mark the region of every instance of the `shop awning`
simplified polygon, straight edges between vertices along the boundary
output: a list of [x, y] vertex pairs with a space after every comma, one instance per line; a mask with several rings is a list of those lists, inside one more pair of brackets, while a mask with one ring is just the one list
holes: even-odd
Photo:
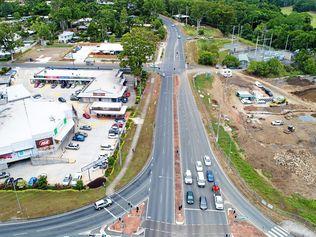
[[67, 120], [67, 124], [63, 127], [61, 131], [58, 131], [58, 134], [53, 138], [58, 141], [62, 141], [64, 137], [68, 134], [69, 131], [73, 128], [74, 124], [73, 120]]

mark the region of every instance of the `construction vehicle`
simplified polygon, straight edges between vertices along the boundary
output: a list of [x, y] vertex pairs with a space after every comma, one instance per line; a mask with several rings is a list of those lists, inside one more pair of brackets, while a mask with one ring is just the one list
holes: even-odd
[[289, 134], [294, 132], [295, 131], [295, 127], [292, 125], [288, 125], [287, 130], [284, 130], [284, 133]]

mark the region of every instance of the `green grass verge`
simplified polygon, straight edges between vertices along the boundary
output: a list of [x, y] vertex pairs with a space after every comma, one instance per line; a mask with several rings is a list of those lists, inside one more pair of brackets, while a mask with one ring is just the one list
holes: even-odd
[[72, 190], [61, 190], [57, 191], [53, 190], [30, 190], [18, 191], [17, 194], [21, 204], [22, 209], [22, 213], [16, 213], [19, 209], [17, 204], [16, 197], [14, 191], [0, 191], [0, 200], [1, 198], [0, 207], [1, 210], [0, 215], [0, 221], [6, 221], [11, 219], [20, 218], [26, 219], [27, 218], [35, 218], [44, 216], [48, 216], [65, 212], [72, 210], [91, 203], [99, 199], [105, 195], [105, 188], [102, 188], [85, 190], [81, 191]]
[[200, 98], [204, 101], [202, 102], [208, 106], [211, 106], [211, 97], [210, 93], [206, 90], [204, 89], [208, 88], [212, 88], [213, 76], [205, 74], [201, 74], [201, 75], [196, 76], [193, 80], [194, 87], [196, 88]]
[[288, 6], [286, 7], [281, 7], [281, 12], [286, 15], [288, 15], [292, 13], [293, 11], [293, 7], [292, 6]]
[[184, 31], [186, 35], [194, 37], [196, 36], [205, 37], [222, 37], [222, 35], [221, 31], [215, 28], [214, 28], [207, 26], [201, 26], [200, 29], [204, 31], [204, 33], [203, 35], [199, 35], [196, 27], [194, 26], [188, 25], [184, 25], [186, 26], [183, 26]]
[[[280, 209], [305, 221], [316, 227], [316, 200], [306, 199], [298, 194], [294, 194], [290, 196], [285, 195], [277, 189], [272, 186], [267, 180], [258, 174], [254, 168], [248, 162], [245, 158], [242, 151], [235, 141], [237, 134], [233, 130], [232, 134], [226, 132], [223, 126], [219, 126], [213, 121], [211, 125], [213, 130], [215, 133], [219, 132], [219, 139], [218, 144], [223, 153], [228, 157], [230, 162], [237, 171], [242, 179], [247, 183], [249, 187], [257, 193], [262, 198]], [[199, 100], [198, 104], [203, 105], [211, 117], [214, 117], [208, 98], [201, 98], [200, 93], [206, 94], [212, 87], [213, 77], [208, 78], [204, 75], [197, 76], [192, 84], [195, 91], [195, 98]], [[199, 106], [200, 110], [203, 107]]]

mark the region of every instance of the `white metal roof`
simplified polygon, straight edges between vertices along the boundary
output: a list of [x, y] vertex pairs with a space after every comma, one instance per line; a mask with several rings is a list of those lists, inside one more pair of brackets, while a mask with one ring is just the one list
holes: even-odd
[[101, 107], [106, 108], [121, 108], [123, 104], [119, 102], [114, 102], [116, 103], [110, 102], [94, 102], [91, 106], [91, 108], [99, 107], [103, 108]]
[[7, 95], [8, 97], [8, 101], [10, 102], [22, 99], [29, 98], [31, 96], [29, 91], [21, 84], [17, 84], [6, 88]]
[[100, 51], [104, 52], [119, 51], [123, 51], [123, 48], [121, 44], [119, 43], [101, 43], [100, 46], [96, 47], [92, 52], [100, 52]]

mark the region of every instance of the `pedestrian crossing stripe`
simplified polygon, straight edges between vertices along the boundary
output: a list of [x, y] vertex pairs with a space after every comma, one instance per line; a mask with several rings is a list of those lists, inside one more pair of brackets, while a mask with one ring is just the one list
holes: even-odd
[[289, 234], [286, 230], [279, 226], [276, 226], [274, 227], [266, 233], [268, 237], [284, 237], [289, 236]]

